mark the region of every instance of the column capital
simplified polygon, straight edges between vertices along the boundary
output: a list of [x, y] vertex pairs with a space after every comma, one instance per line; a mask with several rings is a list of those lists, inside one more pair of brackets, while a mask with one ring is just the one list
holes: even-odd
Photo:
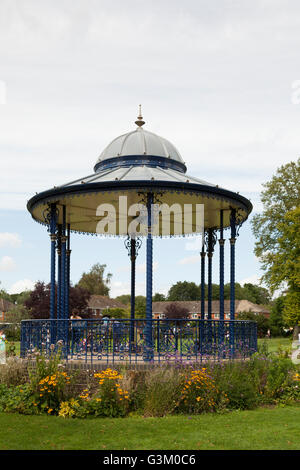
[[208, 252], [207, 255], [210, 260], [213, 256], [213, 252]]
[[230, 244], [233, 245], [235, 244], [236, 240], [236, 238], [234, 237], [232, 238], [230, 238]]
[[67, 251], [66, 249], [66, 255], [69, 256], [70, 256], [72, 250], [68, 249]]
[[217, 241], [219, 241], [220, 246], [224, 246], [226, 240], [222, 238], [221, 238]]
[[56, 234], [51, 233], [50, 236], [51, 242], [55, 242], [57, 237], [56, 238]]
[[200, 254], [201, 258], [205, 258], [206, 254], [206, 252], [205, 251], [201, 251]]
[[67, 239], [67, 236], [63, 235], [62, 237], [61, 235], [61, 241], [62, 243], [66, 243]]

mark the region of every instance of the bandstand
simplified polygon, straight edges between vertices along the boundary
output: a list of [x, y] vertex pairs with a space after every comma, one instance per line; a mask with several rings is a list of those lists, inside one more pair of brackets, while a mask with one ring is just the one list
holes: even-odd
[[[256, 322], [235, 320], [235, 245], [240, 228], [252, 210], [251, 202], [240, 194], [188, 175], [185, 163], [176, 148], [167, 140], [144, 129], [144, 123], [140, 110], [134, 130], [115, 139], [105, 148], [96, 163], [92, 174], [39, 193], [30, 199], [27, 206], [34, 220], [46, 226], [50, 235], [50, 281], [51, 285], [50, 302], [50, 319], [22, 321], [21, 334], [21, 355], [25, 357], [35, 348], [48, 352], [59, 343], [66, 360], [105, 363], [105, 364], [121, 362], [136, 363], [170, 361], [202, 361], [208, 359], [247, 358], [257, 349]], [[123, 238], [131, 261], [131, 315], [129, 319], [103, 321], [98, 319], [70, 320], [69, 299], [71, 248], [71, 236], [73, 232]], [[202, 237], [202, 250], [199, 257], [199, 277], [201, 281], [201, 299], [200, 303], [201, 319], [152, 319], [152, 300], [153, 240], [165, 236], [169, 237], [190, 235]], [[146, 304], [145, 319], [135, 319], [135, 262], [143, 238], [146, 244]], [[214, 246], [219, 242], [219, 293], [220, 303], [219, 320], [212, 320], [212, 269]], [[226, 247], [225, 231], [229, 231], [230, 266], [230, 319], [224, 319], [224, 251]], [[206, 313], [204, 298], [206, 282], [208, 290], [208, 304]]]

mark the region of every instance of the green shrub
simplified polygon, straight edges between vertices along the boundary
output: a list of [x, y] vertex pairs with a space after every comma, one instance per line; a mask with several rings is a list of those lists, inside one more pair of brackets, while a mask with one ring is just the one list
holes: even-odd
[[0, 365], [0, 384], [5, 384], [8, 386], [14, 386], [22, 384], [28, 381], [28, 376], [27, 365], [25, 361], [17, 357], [8, 357], [6, 360], [6, 364]]
[[259, 397], [257, 383], [253, 374], [249, 363], [243, 362], [230, 362], [214, 366], [212, 370], [212, 374], [218, 387], [220, 393], [227, 398], [227, 402], [226, 407], [229, 409], [252, 409], [259, 404]]
[[179, 412], [198, 414], [205, 412], [214, 411], [218, 408], [218, 404], [222, 402], [223, 405], [228, 400], [225, 393], [220, 393], [215, 383], [215, 381], [209, 374], [206, 368], [200, 368], [202, 369], [190, 370], [184, 376], [181, 385], [181, 393], [176, 407]]
[[270, 360], [268, 365], [267, 374], [267, 379], [264, 391], [263, 392], [265, 396], [269, 399], [274, 400], [278, 399], [283, 396], [287, 387], [292, 384], [291, 373], [295, 371], [295, 366], [289, 358], [277, 356], [274, 355]]
[[157, 417], [164, 416], [173, 412], [177, 405], [180, 396], [182, 379], [181, 373], [175, 367], [165, 367], [159, 368], [149, 369], [145, 375], [144, 401], [143, 406], [143, 414], [146, 416], [153, 416]]
[[8, 387], [7, 385], [1, 384], [0, 387], [0, 410], [6, 412], [25, 414], [30, 415], [40, 413], [34, 399], [31, 388], [29, 384], [25, 384], [21, 385]]

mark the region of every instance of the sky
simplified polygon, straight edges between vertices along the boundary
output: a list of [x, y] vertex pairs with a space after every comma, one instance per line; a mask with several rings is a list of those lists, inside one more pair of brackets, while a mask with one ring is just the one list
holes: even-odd
[[[50, 241], [46, 229], [34, 222], [26, 208], [27, 202], [35, 193], [89, 174], [102, 150], [117, 136], [133, 130], [140, 103], [146, 129], [165, 137], [177, 147], [186, 163], [188, 174], [240, 193], [250, 199], [254, 210], [242, 228], [236, 246], [237, 256], [236, 281], [258, 283], [262, 272], [253, 251], [255, 242], [251, 229], [251, 217], [262, 210], [260, 199], [263, 183], [271, 179], [278, 167], [298, 158], [300, 143], [299, 123], [300, 107], [300, 2], [290, 0], [209, 0], [151, 0], [147, 1], [61, 0], [0, 0], [0, 286], [12, 294], [32, 287], [37, 280], [49, 282]], [[71, 278], [74, 283], [96, 263], [106, 264], [106, 271], [112, 273], [110, 296], [114, 297], [130, 292], [130, 262], [122, 240], [73, 234], [72, 239], [72, 267]], [[167, 293], [172, 284], [185, 280], [200, 283], [199, 242], [194, 238], [154, 240], [154, 292]], [[137, 259], [137, 295], [145, 295], [145, 243]], [[229, 281], [229, 242], [227, 242], [225, 283]], [[218, 282], [218, 251], [216, 247], [213, 282]]]

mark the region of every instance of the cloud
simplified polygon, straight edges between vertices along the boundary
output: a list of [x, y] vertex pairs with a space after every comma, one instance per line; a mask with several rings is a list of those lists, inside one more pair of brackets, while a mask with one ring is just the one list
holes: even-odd
[[35, 282], [29, 279], [25, 279], [15, 282], [8, 290], [9, 294], [17, 294], [23, 292], [27, 290], [33, 290], [35, 285]]
[[243, 286], [244, 286], [245, 283], [249, 283], [257, 285], [260, 285], [260, 277], [256, 274], [253, 275], [240, 281], [240, 285]]
[[0, 233], [0, 248], [7, 247], [19, 247], [21, 244], [21, 239], [19, 235], [20, 234], [15, 233], [4, 232]]
[[3, 256], [1, 260], [0, 261], [0, 271], [8, 272], [10, 271], [14, 271], [16, 268], [16, 264], [14, 260], [9, 256]]
[[[116, 281], [111, 284], [110, 295], [111, 299], [121, 295], [126, 295], [130, 294], [131, 287], [130, 286], [130, 282], [124, 282]], [[141, 282], [140, 283], [136, 283], [136, 288], [135, 286], [136, 294], [137, 295], [141, 295], [145, 296], [145, 283]]]
[[179, 264], [184, 265], [189, 264], [193, 264], [200, 263], [200, 255], [198, 254], [199, 255], [189, 256], [191, 257], [186, 257], [178, 261]]

